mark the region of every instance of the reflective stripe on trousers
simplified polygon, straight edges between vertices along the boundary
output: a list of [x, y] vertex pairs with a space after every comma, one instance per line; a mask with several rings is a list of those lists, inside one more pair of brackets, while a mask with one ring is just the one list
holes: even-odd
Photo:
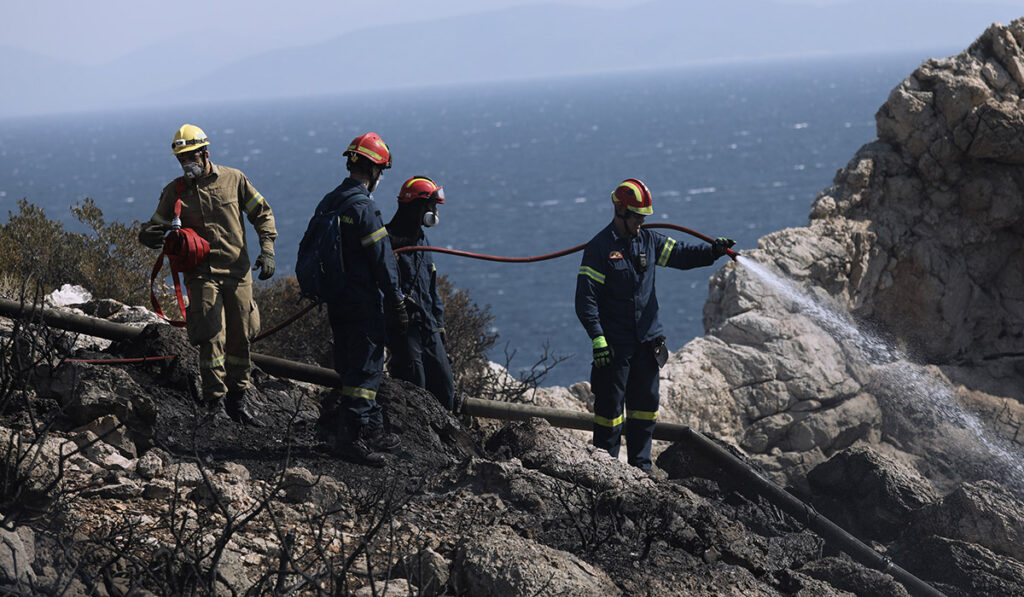
[[591, 384], [595, 396], [593, 445], [604, 449], [614, 457], [618, 457], [622, 433], [625, 426], [628, 463], [645, 470], [651, 469], [651, 443], [659, 405], [659, 368], [650, 347], [645, 344], [613, 344], [614, 357], [611, 364], [601, 367], [592, 367]]
[[186, 313], [188, 341], [199, 348], [200, 375], [204, 399], [209, 402], [218, 400], [229, 391], [244, 390], [250, 386], [250, 340], [259, 330], [259, 312], [252, 298], [251, 277], [245, 280], [210, 274], [204, 274], [188, 280], [186, 284], [190, 302]]

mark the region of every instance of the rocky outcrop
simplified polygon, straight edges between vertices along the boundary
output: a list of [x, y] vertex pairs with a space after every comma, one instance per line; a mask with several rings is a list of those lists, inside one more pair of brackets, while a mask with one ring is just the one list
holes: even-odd
[[807, 490], [807, 472], [849, 446], [862, 442], [924, 474], [940, 493], [952, 492], [961, 482], [995, 478], [1021, 495], [1024, 364], [1024, 268], [1024, 107], [1021, 103], [1024, 19], [1006, 26], [993, 25], [969, 48], [955, 57], [927, 61], [895, 88], [877, 114], [878, 139], [864, 146], [813, 203], [808, 227], [775, 232], [713, 276], [703, 319], [708, 334], [674, 354], [662, 374], [663, 416], [726, 439], [757, 461], [779, 481]]

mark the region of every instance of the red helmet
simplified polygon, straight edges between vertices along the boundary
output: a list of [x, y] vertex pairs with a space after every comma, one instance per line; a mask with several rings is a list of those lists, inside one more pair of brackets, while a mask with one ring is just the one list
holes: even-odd
[[354, 139], [343, 153], [343, 156], [349, 156], [349, 160], [354, 161], [357, 155], [362, 156], [385, 169], [391, 168], [392, 164], [390, 151], [385, 143], [377, 133], [370, 132], [359, 136]]
[[612, 200], [614, 205], [622, 205], [631, 211], [641, 215], [650, 215], [653, 213], [651, 193], [643, 182], [637, 179], [630, 178], [619, 184], [611, 195]]
[[400, 203], [408, 203], [418, 198], [429, 199], [435, 199], [438, 204], [443, 204], [445, 198], [443, 187], [439, 186], [430, 179], [424, 176], [414, 176], [406, 181], [402, 186], [399, 194], [397, 198]]

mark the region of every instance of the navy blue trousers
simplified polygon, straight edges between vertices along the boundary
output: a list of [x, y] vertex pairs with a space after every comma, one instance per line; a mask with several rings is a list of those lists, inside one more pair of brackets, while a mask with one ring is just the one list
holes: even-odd
[[340, 413], [348, 428], [343, 431], [353, 435], [362, 427], [383, 427], [383, 416], [382, 409], [376, 398], [383, 374], [386, 335], [384, 314], [379, 304], [354, 304], [334, 305], [328, 304], [328, 316], [333, 335], [333, 347], [334, 367], [342, 380]]
[[614, 457], [618, 457], [622, 432], [625, 427], [628, 463], [647, 471], [652, 467], [651, 457], [652, 437], [657, 418], [659, 403], [659, 367], [652, 351], [647, 344], [616, 344], [612, 346], [614, 354], [612, 362], [604, 367], [591, 367], [591, 386], [595, 396], [593, 445], [606, 450]]
[[454, 385], [450, 363], [438, 331], [431, 330], [424, 326], [412, 323], [407, 334], [391, 333], [389, 340], [389, 347], [392, 353], [389, 369], [392, 377], [410, 382], [431, 392], [444, 408], [451, 412], [454, 408]]

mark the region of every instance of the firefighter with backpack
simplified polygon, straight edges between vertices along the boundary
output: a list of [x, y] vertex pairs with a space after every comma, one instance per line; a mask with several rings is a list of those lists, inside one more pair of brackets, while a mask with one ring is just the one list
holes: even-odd
[[[271, 278], [275, 270], [274, 245], [277, 235], [274, 216], [268, 203], [240, 170], [214, 164], [210, 159], [209, 138], [199, 127], [185, 123], [173, 136], [171, 148], [185, 174], [163, 188], [155, 213], [139, 232], [139, 242], [150, 248], [173, 252], [164, 242], [169, 230], [185, 229], [201, 244], [208, 244], [208, 254], [196, 265], [194, 255], [177, 255], [179, 262], [188, 262], [192, 269], [183, 272], [190, 302], [184, 315], [189, 342], [199, 347], [200, 373], [204, 402], [213, 414], [224, 409], [233, 420], [246, 424], [260, 423], [245, 397], [251, 386], [250, 340], [259, 330], [259, 313], [252, 296], [252, 271], [259, 269], [260, 280]], [[251, 271], [244, 222], [247, 218], [258, 234], [260, 252]]]
[[323, 404], [319, 425], [337, 455], [378, 468], [386, 463], [383, 453], [399, 447], [400, 438], [385, 428], [384, 411], [376, 397], [383, 376], [384, 350], [386, 343], [385, 308], [390, 312], [399, 333], [407, 333], [409, 319], [387, 230], [371, 195], [378, 185], [384, 170], [391, 167], [391, 152], [378, 134], [370, 132], [356, 137], [343, 153], [349, 175], [340, 185], [324, 197], [315, 211], [299, 247], [296, 274], [302, 294], [327, 305], [329, 322], [332, 330], [334, 367], [341, 379], [340, 395], [335, 403]]

